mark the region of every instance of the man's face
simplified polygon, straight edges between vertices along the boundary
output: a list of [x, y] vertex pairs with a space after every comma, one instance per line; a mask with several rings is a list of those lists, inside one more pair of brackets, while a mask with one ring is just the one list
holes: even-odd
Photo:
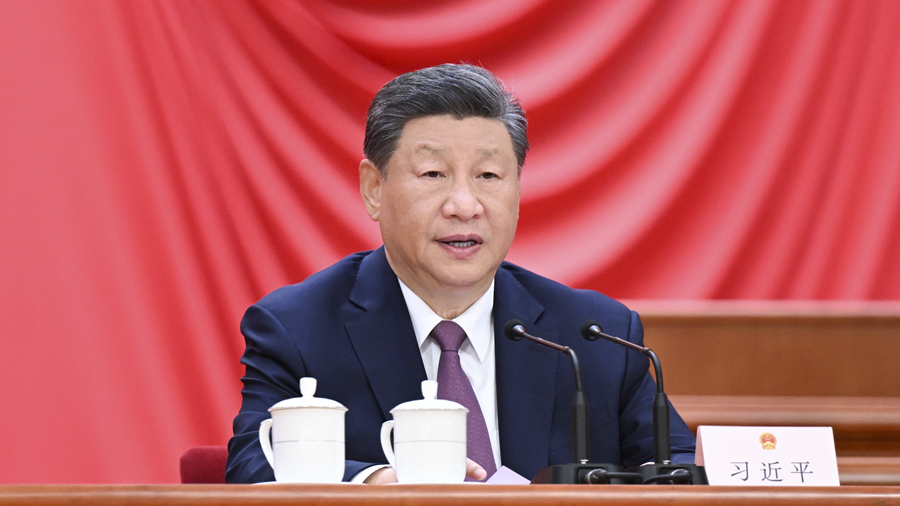
[[370, 217], [379, 222], [388, 259], [396, 275], [427, 302], [432, 298], [472, 293], [479, 295], [486, 291], [512, 243], [517, 225], [520, 190], [517, 162], [510, 137], [504, 124], [498, 120], [471, 117], [459, 120], [447, 115], [414, 118], [405, 125], [397, 147], [387, 165], [385, 179], [367, 159], [360, 164], [361, 190]]

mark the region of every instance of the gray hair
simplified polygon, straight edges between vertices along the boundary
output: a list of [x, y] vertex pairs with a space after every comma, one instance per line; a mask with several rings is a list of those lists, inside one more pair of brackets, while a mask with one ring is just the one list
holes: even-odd
[[527, 138], [527, 121], [518, 99], [504, 87], [503, 83], [489, 71], [481, 67], [465, 64], [443, 64], [400, 75], [385, 85], [375, 96], [368, 111], [363, 153], [385, 177], [387, 163], [397, 147], [398, 141], [407, 122], [416, 118], [437, 115], [451, 115], [456, 118], [478, 117], [501, 120], [510, 135], [520, 174], [522, 169], [529, 146]]

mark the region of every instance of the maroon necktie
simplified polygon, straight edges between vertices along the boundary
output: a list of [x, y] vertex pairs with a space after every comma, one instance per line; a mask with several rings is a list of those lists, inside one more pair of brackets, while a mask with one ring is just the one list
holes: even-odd
[[473, 389], [461, 366], [458, 350], [467, 337], [464, 330], [453, 321], [443, 320], [433, 330], [431, 335], [438, 343], [442, 351], [439, 363], [437, 380], [438, 384], [438, 398], [457, 402], [469, 410], [467, 418], [467, 457], [484, 467], [488, 478], [497, 471], [491, 444], [484, 417]]

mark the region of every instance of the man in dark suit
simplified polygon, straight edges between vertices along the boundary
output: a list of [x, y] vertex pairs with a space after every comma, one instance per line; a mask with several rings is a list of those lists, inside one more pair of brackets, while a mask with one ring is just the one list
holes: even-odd
[[[467, 65], [443, 65], [401, 75], [378, 92], [369, 110], [363, 159], [359, 168], [361, 193], [369, 216], [380, 224], [384, 247], [353, 255], [297, 284], [276, 290], [248, 309], [240, 327], [246, 339], [243, 402], [229, 446], [227, 477], [230, 482], [272, 481], [273, 474], [257, 442], [259, 423], [269, 417], [267, 409], [282, 399], [298, 396], [298, 379], [307, 375], [318, 379], [318, 396], [334, 399], [347, 407], [345, 480], [385, 483], [397, 480], [392, 468], [385, 466], [378, 431], [396, 404], [421, 398], [420, 382], [440, 376], [444, 351], [432, 329], [448, 320], [465, 335], [458, 356], [473, 393], [489, 456], [469, 463], [467, 474], [476, 480], [503, 464], [529, 479], [547, 465], [571, 462], [573, 373], [568, 356], [527, 341], [515, 342], [503, 338], [503, 325], [511, 318], [522, 320], [529, 332], [570, 347], [579, 354], [589, 408], [591, 461], [636, 466], [653, 459], [652, 402], [655, 389], [645, 356], [608, 342], [585, 342], [578, 331], [586, 319], [598, 320], [606, 332], [641, 344], [643, 333], [638, 314], [596, 292], [571, 289], [504, 261], [515, 234], [520, 192], [520, 175], [528, 146], [525, 118], [517, 100], [487, 70]], [[673, 462], [691, 462], [695, 439], [679, 416], [670, 409]]]

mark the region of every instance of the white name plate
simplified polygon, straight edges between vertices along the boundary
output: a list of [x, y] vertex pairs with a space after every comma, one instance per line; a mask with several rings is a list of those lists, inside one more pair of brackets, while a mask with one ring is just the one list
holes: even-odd
[[751, 486], [836, 486], [840, 485], [832, 427], [754, 427], [732, 426], [698, 426], [695, 463], [704, 466], [710, 485]]

